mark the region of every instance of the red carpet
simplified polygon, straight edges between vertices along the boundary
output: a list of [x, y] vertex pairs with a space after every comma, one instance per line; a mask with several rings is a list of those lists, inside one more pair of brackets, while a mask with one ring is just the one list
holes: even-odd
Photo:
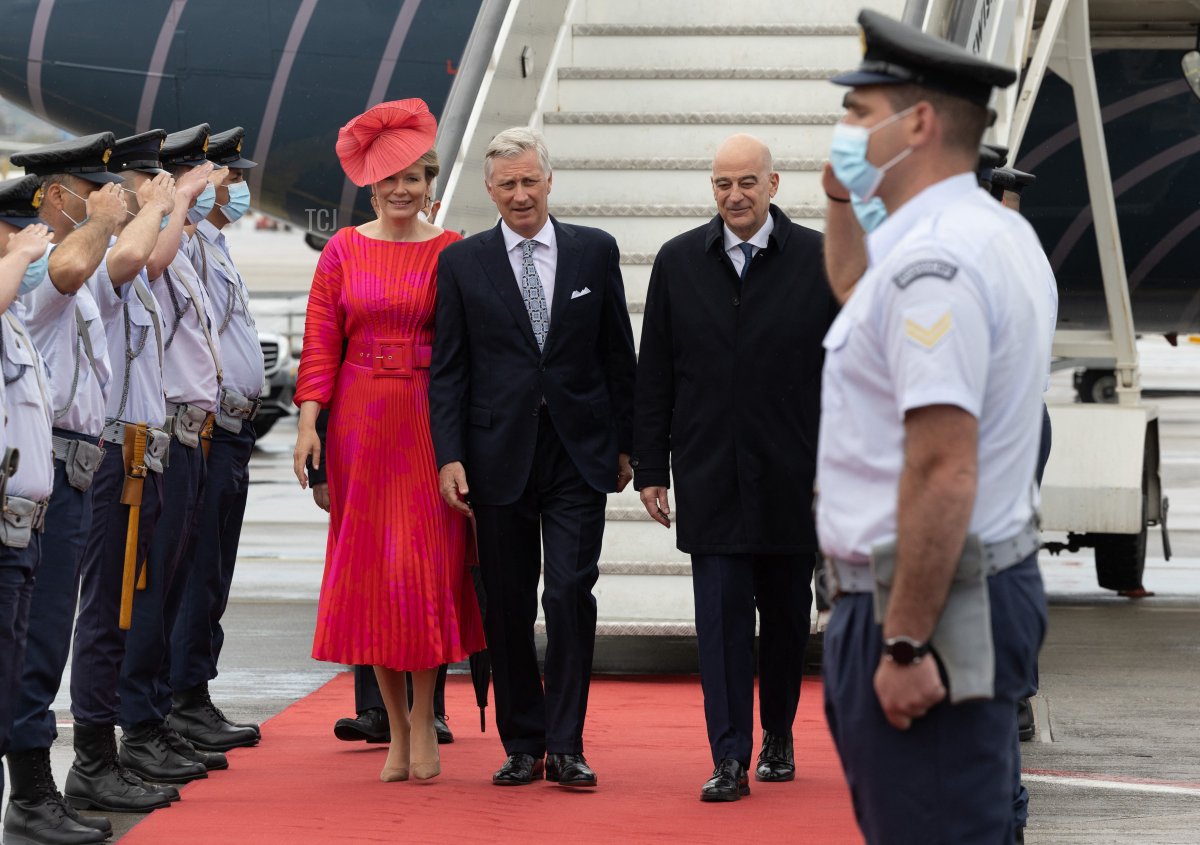
[[151, 814], [121, 840], [122, 845], [317, 845], [351, 843], [558, 842], [638, 842], [764, 841], [808, 843], [860, 843], [847, 791], [823, 715], [820, 682], [805, 682], [796, 727], [797, 780], [788, 784], [751, 784], [752, 795], [734, 804], [701, 804], [697, 792], [712, 766], [707, 747], [699, 682], [693, 678], [598, 678], [592, 683], [586, 740], [588, 759], [598, 773], [600, 786], [592, 792], [574, 792], [543, 781], [524, 788], [492, 787], [489, 777], [504, 759], [489, 708], [488, 732], [481, 735], [469, 677], [451, 676], [446, 695], [457, 742], [442, 748], [443, 775], [429, 782], [380, 783], [377, 778], [385, 757], [384, 746], [341, 743], [332, 736], [332, 722], [352, 711], [352, 682], [345, 673], [264, 724], [262, 745], [230, 753], [231, 768], [185, 787], [182, 802]]

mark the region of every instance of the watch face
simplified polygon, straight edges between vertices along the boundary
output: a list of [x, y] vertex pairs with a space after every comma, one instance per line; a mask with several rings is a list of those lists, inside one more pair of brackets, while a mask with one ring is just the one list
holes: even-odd
[[910, 642], [903, 640], [899, 640], [888, 644], [888, 652], [895, 663], [902, 665], [908, 665], [914, 662], [917, 655], [914, 645]]

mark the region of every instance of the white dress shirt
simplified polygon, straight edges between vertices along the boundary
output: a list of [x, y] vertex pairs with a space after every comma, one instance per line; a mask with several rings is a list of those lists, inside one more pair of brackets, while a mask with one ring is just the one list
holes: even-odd
[[187, 254], [198, 273], [205, 281], [213, 312], [216, 330], [214, 336], [220, 335], [224, 385], [252, 400], [262, 393], [264, 377], [264, 360], [256, 326], [248, 306], [249, 296], [248, 290], [230, 255], [223, 232], [204, 219], [197, 225], [196, 234], [187, 244]]
[[[162, 374], [162, 317], [149, 290], [144, 267], [133, 280], [114, 288], [105, 259], [86, 283], [98, 304], [105, 331], [112, 374], [106, 409], [108, 419], [145, 423], [154, 428], [161, 428], [165, 421], [164, 397]], [[129, 332], [126, 331], [126, 314], [129, 320]], [[161, 332], [154, 331], [156, 320]], [[134, 290], [140, 288], [141, 296]], [[129, 360], [127, 352], [134, 358]]]
[[[73, 295], [63, 295], [48, 278], [34, 290], [20, 298], [25, 310], [25, 325], [47, 368], [56, 428], [94, 437], [100, 437], [106, 418], [106, 406], [112, 375], [104, 327], [96, 301], [86, 284]], [[94, 370], [78, 332], [77, 309], [84, 319], [94, 358]]]
[[[217, 364], [220, 354], [218, 327], [207, 292], [189, 258], [182, 248], [163, 275], [150, 284], [163, 318], [164, 345], [163, 378], [165, 398], [172, 403], [193, 405], [211, 413], [216, 413], [218, 391]], [[208, 337], [200, 322], [201, 313], [208, 329]], [[207, 338], [211, 337], [217, 360]], [[193, 294], [200, 300], [193, 303]]]
[[[734, 265], [735, 269], [740, 277], [745, 263], [745, 255], [739, 244], [744, 242], [729, 230], [728, 226], [724, 224], [723, 228], [725, 249]], [[769, 244], [769, 235], [773, 232], [774, 226], [773, 218], [769, 213], [762, 227], [746, 242], [752, 244], [752, 257]]]
[[[552, 222], [548, 217], [542, 229], [530, 239], [535, 242], [533, 261], [543, 287], [548, 315], [552, 318], [552, 313], [557, 263], [557, 240]], [[506, 249], [518, 288], [522, 277], [523, 258], [521, 244], [526, 238], [513, 230], [502, 220], [500, 224]]]
[[930, 186], [897, 210], [867, 238], [869, 265], [825, 338], [817, 485], [819, 493], [817, 523], [821, 547], [828, 556], [866, 565], [873, 547], [896, 539], [898, 486], [904, 466], [905, 412], [930, 405], [955, 405], [978, 419], [978, 485], [969, 530], [987, 544], [1014, 537], [1031, 519], [1038, 499], [1033, 477], [1041, 432], [1042, 388], [1049, 351], [1047, 286], [1052, 285], [1052, 271], [1032, 227], [1020, 215], [998, 203], [978, 187], [974, 174], [962, 174]]
[[4, 389], [4, 409], [6, 417], [6, 446], [19, 450], [18, 470], [8, 482], [7, 494], [41, 502], [50, 496], [53, 486], [53, 454], [51, 424], [51, 397], [42, 360], [21, 321], [24, 308], [16, 301], [0, 319], [4, 350], [3, 367], [4, 381], [12, 380]]

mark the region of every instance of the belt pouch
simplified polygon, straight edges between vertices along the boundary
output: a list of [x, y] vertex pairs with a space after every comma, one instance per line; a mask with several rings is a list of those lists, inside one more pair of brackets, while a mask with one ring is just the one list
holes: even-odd
[[[929, 642], [946, 673], [951, 704], [978, 699], [991, 699], [994, 695], [995, 659], [986, 568], [984, 562], [983, 546], [978, 535], [967, 536], [944, 607]], [[894, 578], [896, 545], [891, 542], [874, 547], [871, 552], [870, 563], [875, 583], [874, 607], [876, 622], [883, 624]]]
[[93, 481], [94, 475], [101, 463], [104, 455], [104, 449], [85, 441], [71, 440], [68, 444], [64, 463], [67, 480], [72, 487], [82, 492], [88, 491]]
[[31, 538], [36, 512], [38, 507], [36, 503], [31, 500], [9, 495], [4, 502], [3, 517], [0, 521], [0, 543], [8, 547], [22, 549], [28, 546]]
[[161, 431], [151, 429], [147, 431], [145, 456], [144, 461], [147, 468], [161, 475], [169, 463], [169, 449], [170, 437]]
[[199, 435], [204, 424], [206, 413], [198, 409], [189, 407], [178, 409], [175, 416], [175, 426], [174, 435], [181, 444], [190, 448], [196, 448], [199, 444]]

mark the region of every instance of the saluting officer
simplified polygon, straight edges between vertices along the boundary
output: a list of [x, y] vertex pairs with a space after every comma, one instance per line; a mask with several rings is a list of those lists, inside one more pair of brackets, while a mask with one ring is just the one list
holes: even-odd
[[[44, 276], [43, 259], [51, 239], [48, 229], [39, 223], [14, 234], [14, 225], [0, 222], [0, 250], [0, 332], [0, 366], [3, 388], [4, 435], [0, 450], [4, 457], [4, 490], [0, 492], [0, 686], [0, 752], [6, 752], [24, 652], [35, 573], [40, 559], [43, 522], [53, 484], [53, 464], [51, 438], [51, 399], [43, 363], [20, 318], [21, 306], [10, 304], [28, 277], [38, 279]], [[0, 790], [3, 786], [3, 774], [0, 770]], [[18, 453], [14, 462], [10, 449]]]
[[[825, 645], [825, 685], [829, 723], [848, 778], [860, 827], [869, 843], [1014, 842], [1012, 795], [1016, 698], [1025, 689], [1046, 624], [1045, 600], [1037, 564], [1035, 465], [1040, 434], [1041, 396], [1047, 358], [1047, 263], [1031, 226], [977, 187], [974, 171], [992, 89], [1013, 83], [1015, 73], [870, 10], [860, 14], [866, 54], [858, 70], [833, 80], [854, 89], [845, 98], [846, 115], [834, 131], [826, 238], [830, 280], [845, 306], [827, 335], [818, 466], [818, 533], [837, 588]], [[867, 266], [860, 279], [836, 265], [861, 235], [850, 201], [881, 200], [885, 217], [867, 237]]]
[[[106, 255], [110, 235], [126, 214], [118, 179], [101, 170], [75, 174], [63, 171], [48, 177], [26, 176], [3, 207], [23, 216], [27, 223], [37, 223], [39, 212], [56, 226], [51, 254], [30, 267], [20, 297], [30, 338], [47, 364], [53, 415], [54, 486], [45, 518], [42, 553], [32, 596], [26, 650], [7, 758], [13, 786], [4, 822], [5, 835], [30, 842], [66, 845], [100, 842], [112, 827], [104, 817], [83, 818], [68, 806], [55, 788], [50, 763], [50, 748], [57, 736], [55, 715], [51, 709], [66, 665], [78, 596], [80, 565], [91, 521], [93, 476], [103, 454], [97, 443], [105, 421], [105, 405], [111, 373], [98, 307], [84, 284]], [[70, 186], [85, 199], [87, 223], [75, 230], [58, 206]]]
[[[187, 210], [206, 185], [211, 166], [201, 158], [196, 168], [179, 170], [172, 212], [161, 221], [162, 228], [145, 269], [160, 314], [163, 340], [163, 384], [166, 402], [165, 431], [170, 435], [169, 456], [162, 478], [164, 506], [151, 543], [145, 590], [137, 593], [119, 686], [122, 764], [139, 776], [154, 782], [182, 783], [204, 775], [209, 770], [229, 767], [224, 755], [198, 751], [164, 723], [170, 706], [170, 690], [163, 688], [167, 682], [168, 636], [177, 610], [182, 578], [178, 568], [194, 527], [204, 483], [204, 458], [199, 439], [214, 417], [219, 371], [219, 350], [208, 328], [212, 318], [200, 282], [186, 256], [180, 253]], [[160, 166], [160, 149], [166, 149], [167, 134], [161, 130], [153, 130], [117, 141], [108, 168], [123, 175], [133, 190], [166, 172]]]
[[212, 176], [215, 203], [197, 223], [189, 254], [205, 285], [214, 307], [216, 335], [220, 336], [223, 375], [208, 461], [208, 478], [197, 531], [183, 563], [186, 574], [181, 607], [171, 636], [170, 687], [175, 693], [169, 723], [200, 749], [221, 750], [256, 744], [260, 736], [257, 725], [232, 723], [211, 700], [207, 684], [215, 677], [224, 635], [220, 622], [228, 601], [248, 493], [248, 467], [256, 436], [253, 421], [258, 411], [264, 376], [264, 361], [255, 323], [249, 309], [249, 292], [233, 261], [222, 229], [243, 216], [249, 207], [250, 193], [244, 171], [258, 165], [242, 156], [244, 129], [236, 127], [210, 137], [206, 156], [218, 169]]
[[[131, 573], [146, 559], [150, 540], [161, 509], [160, 497], [162, 462], [166, 456], [161, 360], [162, 353], [161, 318], [146, 283], [145, 268], [157, 240], [162, 220], [173, 208], [174, 183], [163, 173], [137, 188], [139, 211], [132, 217], [125, 213], [106, 255], [85, 284], [98, 305], [112, 371], [101, 442], [106, 452], [94, 476], [92, 522], [81, 568], [80, 599], [72, 649], [71, 693], [76, 757], [65, 782], [65, 795], [76, 808], [142, 812], [166, 805], [179, 796], [175, 789], [150, 787], [119, 764], [116, 751], [117, 687], [125, 646], [125, 632], [119, 625], [127, 562]], [[83, 221], [84, 205], [73, 188], [64, 184], [62, 193], [48, 193], [47, 198], [62, 215], [62, 222]], [[79, 154], [71, 174], [76, 175], [80, 165], [105, 171], [112, 152], [112, 136], [103, 146]], [[46, 173], [59, 173], [61, 153], [42, 152], [34, 166]], [[122, 503], [127, 474], [146, 477], [131, 483], [131, 490], [140, 488], [140, 506]], [[135, 542], [127, 549], [126, 537], [133, 520]]]

